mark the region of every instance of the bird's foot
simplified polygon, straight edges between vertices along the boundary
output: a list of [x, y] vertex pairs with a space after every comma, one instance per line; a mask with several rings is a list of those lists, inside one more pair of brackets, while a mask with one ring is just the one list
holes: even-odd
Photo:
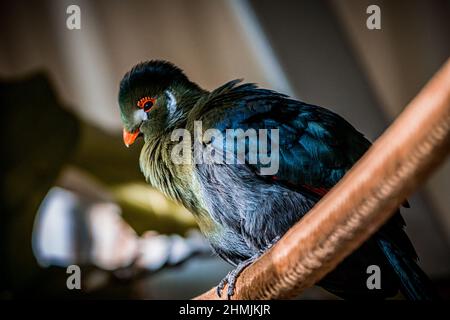
[[280, 238], [280, 236], [277, 236], [269, 243], [265, 249], [261, 249], [258, 254], [256, 254], [248, 259], [238, 264], [236, 268], [228, 273], [226, 277], [221, 280], [216, 289], [218, 297], [222, 297], [222, 292], [226, 284], [228, 284], [227, 293], [227, 298], [230, 299], [230, 297], [234, 295], [235, 284], [238, 277], [246, 267], [247, 267], [261, 256], [265, 252], [273, 246]]
[[222, 292], [225, 287], [226, 284], [228, 284], [227, 292], [227, 296], [228, 300], [234, 295], [235, 286], [237, 278], [241, 274], [243, 270], [256, 260], [260, 255], [261, 254], [257, 254], [246, 260], [238, 264], [238, 266], [233, 270], [228, 273], [225, 278], [222, 279], [216, 289], [216, 290], [218, 297], [222, 297]]
[[261, 250], [260, 251], [261, 255], [268, 250], [281, 238], [280, 236], [276, 236], [267, 246], [265, 249]]

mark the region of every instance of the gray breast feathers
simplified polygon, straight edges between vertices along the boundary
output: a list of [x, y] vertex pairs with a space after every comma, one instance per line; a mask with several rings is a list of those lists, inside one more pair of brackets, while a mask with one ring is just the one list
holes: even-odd
[[[240, 165], [218, 164], [204, 164], [196, 166], [196, 173], [201, 186], [202, 197], [213, 220], [222, 228], [224, 236], [230, 237], [231, 232], [235, 238], [235, 245], [242, 255], [250, 255], [266, 248], [274, 238], [281, 236], [313, 206], [314, 202], [303, 195], [279, 185], [266, 182], [249, 169], [245, 164]], [[220, 242], [221, 239], [215, 239], [211, 242]], [[226, 239], [227, 246], [231, 239]], [[244, 242], [245, 247], [240, 248]]]

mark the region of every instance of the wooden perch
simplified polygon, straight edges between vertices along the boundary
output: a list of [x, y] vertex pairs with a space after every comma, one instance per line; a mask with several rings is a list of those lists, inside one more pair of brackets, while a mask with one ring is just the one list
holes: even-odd
[[[295, 297], [305, 289], [315, 284], [372, 235], [385, 222], [413, 191], [419, 187], [445, 159], [450, 150], [450, 59], [395, 121], [352, 169], [310, 212], [287, 232], [282, 239], [259, 259], [245, 270], [237, 280], [236, 289], [233, 299], [282, 299]], [[219, 299], [214, 288], [195, 299]]]

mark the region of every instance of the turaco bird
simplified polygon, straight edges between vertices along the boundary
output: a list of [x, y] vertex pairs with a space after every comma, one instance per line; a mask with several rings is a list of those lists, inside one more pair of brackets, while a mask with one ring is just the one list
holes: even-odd
[[[324, 108], [295, 100], [277, 92], [259, 88], [254, 84], [233, 80], [210, 92], [190, 81], [181, 69], [166, 61], [152, 60], [135, 65], [123, 78], [120, 84], [119, 101], [123, 130], [124, 143], [129, 146], [141, 135], [145, 140], [140, 157], [140, 167], [148, 183], [192, 212], [201, 231], [209, 241], [215, 253], [236, 267], [218, 284], [217, 291], [219, 297], [228, 282], [227, 298], [234, 294], [235, 282], [241, 271], [256, 259], [300, 219], [336, 184], [371, 145], [365, 137], [340, 116]], [[344, 299], [365, 298], [384, 298], [396, 295], [400, 289], [407, 299], [430, 299], [433, 293], [430, 281], [416, 263], [417, 255], [403, 228], [406, 223], [397, 212], [382, 228], [317, 284]], [[173, 133], [178, 129], [193, 133], [196, 121], [201, 121], [203, 131], [212, 127], [225, 135], [228, 129], [278, 130], [278, 171], [270, 175], [261, 175], [261, 163], [237, 162], [198, 162], [199, 152], [186, 153], [189, 161], [179, 162], [173, 160], [173, 148], [183, 142], [183, 137], [173, 138]], [[219, 155], [227, 156], [234, 152], [218, 140], [202, 138], [201, 143], [206, 153], [216, 149]], [[374, 265], [380, 269], [380, 283], [374, 288], [368, 285], [368, 267]], [[245, 159], [250, 156], [246, 150]]]

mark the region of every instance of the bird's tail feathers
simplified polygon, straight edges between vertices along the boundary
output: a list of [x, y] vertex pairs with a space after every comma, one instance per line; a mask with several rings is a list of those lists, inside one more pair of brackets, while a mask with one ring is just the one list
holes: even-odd
[[414, 258], [406, 254], [390, 242], [380, 239], [378, 242], [399, 278], [401, 287], [400, 289], [404, 296], [409, 300], [419, 301], [419, 300], [423, 301], [438, 300], [439, 298], [430, 279], [428, 277], [416, 262]]

